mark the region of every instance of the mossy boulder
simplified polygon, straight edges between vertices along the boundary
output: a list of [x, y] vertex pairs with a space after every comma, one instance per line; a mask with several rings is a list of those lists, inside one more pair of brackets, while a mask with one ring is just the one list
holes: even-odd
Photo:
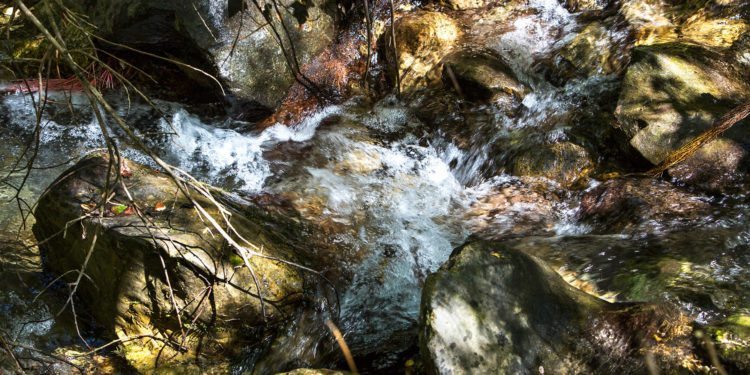
[[[112, 173], [107, 157], [96, 154], [85, 158], [58, 178], [41, 198], [35, 212], [37, 220], [33, 230], [41, 245], [45, 267], [66, 282], [74, 281], [81, 269], [84, 273], [76, 294], [77, 312], [87, 311], [112, 337], [122, 340], [122, 350], [129, 363], [140, 371], [151, 371], [159, 367], [170, 368], [192, 362], [221, 365], [246, 343], [256, 343], [292, 314], [300, 302], [305, 282], [300, 270], [284, 262], [298, 259], [279, 234], [258, 217], [251, 215], [252, 205], [214, 189], [207, 187], [226, 208], [222, 212], [197, 190], [190, 190], [193, 198], [214, 218], [223, 224], [222, 215], [231, 216], [230, 223], [236, 230], [232, 237], [249, 248], [262, 250], [264, 256], [249, 256], [249, 262], [255, 275], [237, 259], [238, 254], [207, 221], [207, 217], [198, 213], [197, 207], [181, 194], [176, 184], [167, 176], [130, 161], [123, 161], [127, 167], [120, 173]], [[113, 182], [119, 175], [120, 180], [114, 185], [107, 205], [99, 205], [107, 177]]]
[[629, 372], [646, 371], [642, 355], [650, 351], [661, 369], [677, 370], [682, 366], [678, 348], [689, 346], [690, 327], [684, 316], [668, 308], [649, 304], [613, 304], [594, 297], [570, 286], [551, 268], [538, 258], [501, 243], [474, 240], [455, 250], [447, 264], [427, 279], [423, 293], [420, 322], [420, 351], [428, 373], [442, 374], [485, 373], [530, 373], [552, 371], [556, 373]]
[[397, 20], [395, 26], [398, 54], [397, 59], [398, 73], [400, 77], [402, 92], [409, 93], [433, 83], [439, 81], [441, 71], [437, 69], [443, 58], [453, 51], [461, 35], [461, 31], [456, 21], [444, 13], [428, 11], [419, 11], [410, 13]]

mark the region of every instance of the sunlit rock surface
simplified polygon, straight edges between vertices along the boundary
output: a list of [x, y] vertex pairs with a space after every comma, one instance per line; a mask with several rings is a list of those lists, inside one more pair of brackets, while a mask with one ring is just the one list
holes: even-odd
[[[616, 112], [619, 127], [631, 138], [630, 144], [652, 163], [658, 164], [670, 153], [710, 127], [718, 119], [732, 108], [750, 97], [750, 90], [745, 72], [732, 65], [721, 55], [703, 48], [679, 44], [662, 45], [638, 48], [624, 78]], [[725, 162], [711, 165], [705, 162], [699, 165], [711, 168], [697, 173], [710, 173], [722, 179], [721, 175], [743, 172], [739, 160], [745, 158], [746, 152], [742, 146], [750, 141], [750, 136], [745, 126], [740, 123], [721, 136], [722, 143], [716, 143], [711, 147], [705, 147], [697, 158], [708, 159], [725, 159]], [[680, 174], [684, 176], [689, 175], [689, 171], [682, 170]]]
[[558, 373], [645, 371], [643, 353], [649, 353], [663, 370], [691, 369], [694, 356], [689, 352], [691, 327], [687, 318], [668, 308], [651, 305], [611, 304], [571, 287], [540, 259], [499, 243], [475, 241], [456, 249], [447, 263], [426, 281], [422, 302], [420, 333], [420, 348], [428, 373], [444, 374], [553, 372]]
[[409, 92], [422, 88], [435, 81], [439, 78], [440, 70], [433, 69], [441, 62], [442, 58], [450, 53], [458, 41], [461, 31], [455, 21], [445, 14], [436, 12], [417, 12], [407, 15], [398, 20], [396, 26], [396, 40], [398, 52], [398, 73], [400, 77], [402, 91]]
[[[244, 265], [243, 257], [228, 248], [216, 228], [211, 229], [193, 204], [181, 195], [176, 185], [166, 176], [126, 160], [129, 177], [120, 176], [122, 181], [114, 186], [111, 202], [97, 208], [109, 170], [106, 157], [90, 156], [62, 175], [40, 201], [34, 231], [38, 239], [50, 239], [42, 246], [46, 267], [67, 280], [75, 281], [81, 268], [85, 274], [78, 286], [78, 296], [83, 303], [77, 309], [89, 311], [111, 335], [122, 340], [125, 356], [139, 371], [149, 371], [159, 364], [167, 365], [195, 360], [196, 355], [216, 364], [237, 351], [239, 345], [260, 339], [258, 330], [263, 324], [283, 322], [299, 302], [304, 284], [300, 270], [286, 263], [247, 254], [254, 276]], [[232, 224], [239, 232], [232, 237], [258, 252], [287, 261], [295, 260], [294, 255], [282, 242], [283, 234], [277, 230], [269, 230], [263, 220], [256, 221], [245, 211], [233, 213]], [[208, 199], [193, 191], [195, 199], [219, 222], [223, 216]]]

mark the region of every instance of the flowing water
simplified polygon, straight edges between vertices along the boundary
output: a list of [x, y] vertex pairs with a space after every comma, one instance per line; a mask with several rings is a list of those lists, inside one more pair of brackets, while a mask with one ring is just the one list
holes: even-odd
[[[246, 124], [223, 119], [201, 117], [177, 103], [157, 102], [158, 111], [113, 94], [109, 99], [166, 160], [207, 182], [244, 195], [266, 193], [289, 196], [297, 209], [312, 219], [337, 223], [335, 240], [353, 251], [336, 266], [354, 276], [342, 291], [340, 327], [355, 352], [376, 357], [369, 366], [387, 368], [398, 364], [414, 345], [422, 282], [447, 260], [452, 250], [472, 235], [473, 225], [467, 218], [475, 204], [502, 187], [528, 183], [505, 173], [503, 164], [520, 141], [527, 148], [540, 143], [576, 139], [581, 132], [569, 114], [602, 112], [602, 100], [619, 88], [616, 78], [596, 75], [557, 86], [550, 84], [533, 67], [533, 63], [576, 35], [577, 20], [554, 0], [534, 0], [529, 3], [538, 10], [517, 18], [511, 31], [496, 36], [491, 45], [533, 91], [522, 99], [519, 113], [510, 116], [490, 106], [472, 109], [474, 135], [460, 143], [447, 131], [439, 131], [415, 114], [419, 103], [404, 103], [390, 96], [373, 104], [358, 99], [322, 109], [294, 126], [275, 125], [260, 132], [242, 132]], [[518, 241], [561, 267], [593, 282], [602, 290], [620, 290], [625, 299], [670, 299], [693, 313], [700, 322], [709, 322], [747, 305], [750, 275], [746, 267], [750, 230], [744, 220], [748, 212], [742, 196], [716, 203], [716, 216], [699, 231], [672, 231], [668, 228], [632, 235], [591, 235], [591, 227], [575, 220], [581, 191], [566, 191], [557, 184], [538, 179], [562, 198], [553, 206], [555, 221], [547, 237]], [[38, 139], [40, 146], [35, 165], [46, 167], [34, 171], [21, 189], [20, 197], [31, 203], [54, 178], [77, 158], [104, 145], [99, 128], [82, 97], [59, 97], [44, 115]], [[47, 281], [33, 260], [3, 268], [3, 280], [11, 280], [23, 263], [28, 284], [0, 292], [0, 313], [11, 318], [0, 326], [29, 343], [43, 348], [75, 344], [69, 325], [51, 317], [59, 301], [45, 300], [30, 313], [26, 300]], [[27, 140], [34, 135], [35, 114], [29, 95], [14, 94], [3, 97], [0, 124], [3, 141], [0, 169], [6, 174]], [[330, 363], [314, 363], [321, 339], [308, 337], [311, 331], [321, 335], [322, 317], [312, 317], [294, 324], [261, 370], [275, 370], [273, 359], [322, 367]], [[19, 224], [15, 202], [4, 206], [0, 219], [6, 239]], [[124, 156], [150, 165], [148, 158], [122, 143]], [[13, 197], [16, 191], [8, 185], [0, 187], [3, 202]], [[513, 216], [495, 218], [495, 225], [514, 226]], [[237, 364], [238, 373], [255, 365], [250, 360]], [[519, 204], [513, 211], [533, 210], [535, 206]], [[24, 178], [20, 171], [9, 180], [17, 184]], [[658, 296], [659, 284], [672, 293]], [[51, 344], [40, 341], [52, 337]], [[466, 123], [457, 120], [452, 127]]]

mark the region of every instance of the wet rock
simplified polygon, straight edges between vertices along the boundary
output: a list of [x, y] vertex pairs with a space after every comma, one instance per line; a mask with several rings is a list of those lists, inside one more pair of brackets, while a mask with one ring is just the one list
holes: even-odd
[[564, 4], [567, 9], [572, 12], [600, 11], [606, 8], [611, 2], [611, 0], [565, 0]]
[[[179, 193], [176, 185], [166, 176], [130, 161], [121, 173], [128, 192], [120, 185], [114, 187], [112, 197], [106, 207], [97, 207], [109, 171], [106, 157], [94, 155], [86, 158], [62, 175], [42, 197], [35, 212], [38, 219], [33, 229], [38, 240], [48, 240], [42, 248], [46, 268], [68, 281], [75, 280], [76, 272], [85, 264], [85, 277], [78, 287], [77, 296], [85, 307], [78, 306], [78, 311], [87, 310], [109, 334], [124, 341], [121, 346], [125, 357], [138, 371], [150, 371], [158, 365], [167, 366], [186, 364], [197, 359], [206, 364], [220, 365], [245, 344], [255, 342], [289, 316], [300, 302], [304, 281], [299, 270], [285, 263], [258, 256], [250, 257], [258, 284], [240, 256], [228, 246], [215, 230], [209, 229], [195, 207]], [[297, 259], [284, 241], [281, 226], [270, 230], [269, 223], [252, 218], [250, 206], [240, 208], [229, 195], [214, 190], [216, 197], [225, 204], [237, 233], [234, 238], [252, 248], [262, 248], [265, 255], [291, 261]], [[192, 190], [193, 198], [220, 222], [221, 214], [204, 196]], [[136, 211], [136, 205], [149, 225], [144, 223]], [[102, 219], [97, 212], [105, 211]], [[140, 335], [147, 337], [129, 340]], [[135, 203], [129, 203], [128, 194]]]
[[663, 0], [633, 0], [621, 2], [619, 14], [620, 13], [630, 25], [635, 35], [635, 45], [648, 45], [675, 41], [678, 37], [676, 27], [668, 15], [668, 6]]
[[478, 53], [467, 51], [463, 51], [450, 55], [444, 59], [443, 82], [447, 87], [458, 91], [460, 95], [471, 101], [486, 102], [496, 102], [506, 97], [518, 99], [523, 97], [527, 91], [526, 87], [515, 78], [512, 71], [499, 57], [486, 53]]
[[515, 176], [535, 176], [549, 178], [569, 187], [585, 179], [592, 170], [594, 165], [586, 149], [571, 142], [561, 142], [534, 148], [525, 149], [515, 156], [511, 163], [510, 171]]
[[652, 353], [660, 369], [674, 371], [682, 367], [682, 360], [691, 358], [689, 336], [691, 328], [685, 317], [668, 308], [645, 304], [611, 304], [573, 288], [538, 258], [496, 242], [472, 241], [455, 250], [447, 264], [427, 279], [422, 299], [420, 335], [420, 351], [429, 373], [525, 373], [553, 371], [557, 373], [625, 372], [634, 373], [646, 371], [642, 353]]
[[437, 68], [443, 58], [452, 52], [461, 34], [459, 27], [453, 19], [443, 13], [435, 12], [417, 12], [406, 15], [396, 22], [396, 37], [398, 49], [398, 73], [401, 78], [401, 88], [402, 92], [408, 93], [424, 87], [431, 83], [439, 80], [440, 72]]
[[619, 179], [605, 182], [586, 192], [582, 197], [579, 216], [582, 221], [591, 225], [599, 232], [614, 233], [640, 233], [662, 227], [666, 223], [670, 223], [670, 227], [693, 224], [697, 220], [708, 215], [712, 210], [707, 198], [689, 193], [666, 182], [653, 179]]
[[614, 18], [601, 21], [595, 21], [587, 25], [555, 56], [558, 73], [563, 77], [587, 77], [595, 75], [601, 75], [620, 74], [625, 68], [629, 60], [630, 44], [627, 39], [627, 33], [616, 26]]
[[[744, 73], [734, 67], [720, 55], [701, 48], [678, 44], [638, 48], [624, 79], [617, 108], [615, 112], [620, 127], [630, 138], [630, 144], [652, 163], [658, 164], [670, 153], [704, 131], [721, 116], [739, 103], [750, 98], [750, 90]], [[678, 173], [683, 176], [698, 174], [719, 176], [741, 173], [739, 160], [746, 155], [743, 145], [750, 143], [750, 132], [740, 122], [720, 137], [721, 142], [705, 149], [692, 165], [701, 165], [700, 160], [723, 159], [727, 162], [716, 164], [702, 163], [710, 169], [699, 172], [682, 169]]]

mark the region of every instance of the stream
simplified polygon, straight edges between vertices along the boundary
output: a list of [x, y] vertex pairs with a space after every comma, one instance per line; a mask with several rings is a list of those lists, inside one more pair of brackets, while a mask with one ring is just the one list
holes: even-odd
[[[696, 195], [711, 213], [686, 225], [665, 218], [613, 234], [599, 229], [597, 222], [579, 220], [582, 197], [603, 182], [592, 180], [585, 186], [567, 187], [543, 177], [518, 177], [511, 174], [506, 162], [515, 154], [543, 143], [585, 139], [597, 117], [616, 97], [620, 82], [615, 76], [598, 75], [553, 86], [533, 64], [576, 36], [580, 29], [575, 18], [555, 0], [532, 0], [529, 5], [537, 10], [514, 20], [512, 29], [487, 43], [508, 62], [516, 76], [534, 90], [522, 99], [519, 110], [511, 114], [492, 104], [479, 105], [435, 119], [423, 114], [433, 97], [401, 100], [392, 95], [372, 103], [358, 96], [342, 104], [323, 107], [293, 126], [275, 125], [261, 131], [247, 131], [247, 123], [195, 112], [185, 104], [156, 100], [156, 109], [114, 92], [107, 95], [118, 111], [166, 161], [211, 184], [245, 197], [267, 194], [283, 196], [306, 218], [331, 224], [333, 241], [346, 251], [332, 267], [352, 276], [341, 290], [340, 328], [352, 350], [366, 359], [370, 371], [392, 370], [414, 355], [422, 286], [426, 277], [446, 262], [454, 249], [477, 231], [477, 208], [500, 190], [532, 185], [556, 197], [548, 206], [550, 220], [528, 224], [526, 239], [516, 219], [533, 215], [540, 209], [536, 201], [521, 199], [484, 223], [498, 233], [506, 233], [520, 248], [531, 249], [562, 273], [593, 286], [599, 294], [612, 301], [652, 300], [674, 302], [701, 324], [710, 324], [733, 314], [746, 313], [750, 302], [750, 227], [747, 220], [750, 210], [745, 195], [720, 196]], [[83, 350], [67, 315], [55, 316], [65, 292], [54, 288], [30, 303], [51, 279], [40, 267], [39, 255], [14, 244], [17, 238], [28, 244], [34, 240], [22, 226], [14, 187], [0, 185], [0, 237], [3, 249], [0, 279], [7, 286], [0, 291], [1, 328], [20, 342], [45, 350]], [[99, 128], [83, 95], [51, 93], [51, 103], [43, 115], [36, 166], [17, 195], [30, 205], [59, 174], [91, 151], [105, 146]], [[258, 352], [248, 349], [246, 358], [233, 364], [233, 373], [271, 373], [295, 366], [327, 367], [341, 363], [324, 354], [337, 350], [313, 336], [325, 333], [321, 317], [312, 313], [289, 326], [259, 362]], [[15, 93], [0, 97], [0, 173], [7, 174], [27, 141], [34, 137], [35, 114], [29, 94]], [[120, 146], [126, 158], [154, 167], [154, 163], [125, 142]], [[103, 344], [93, 328], [82, 333], [89, 344]], [[18, 184], [25, 176], [16, 170], [10, 180]], [[614, 44], [623, 36], [613, 29], [610, 36]]]

